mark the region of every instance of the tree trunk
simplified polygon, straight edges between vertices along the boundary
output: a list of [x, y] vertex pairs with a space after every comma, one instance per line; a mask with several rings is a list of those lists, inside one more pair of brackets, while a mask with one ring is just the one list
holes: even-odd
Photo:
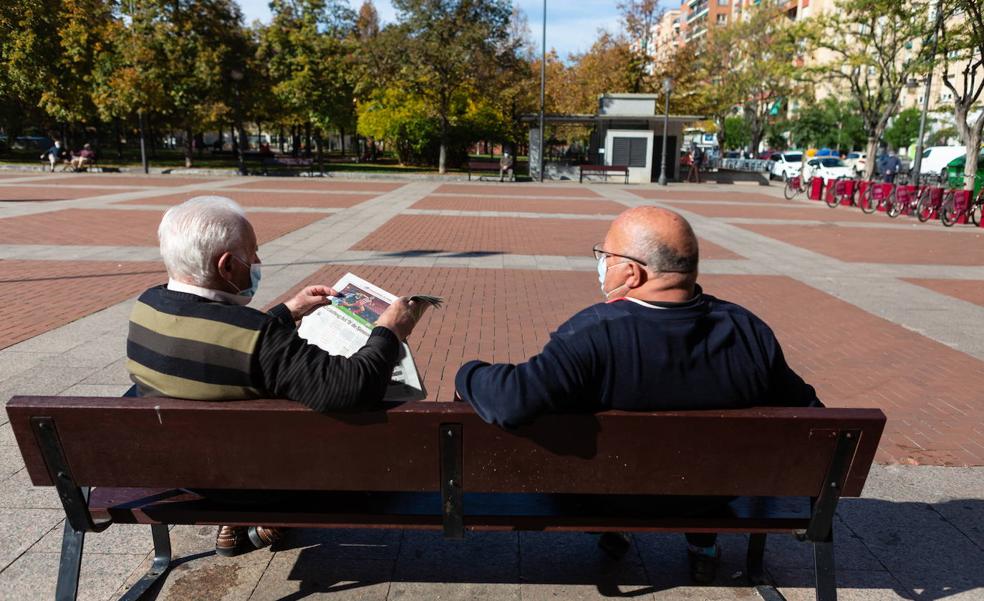
[[122, 138], [120, 128], [120, 119], [117, 117], [114, 125], [116, 142], [117, 152], [117, 158], [122, 160], [123, 156], [123, 149]]
[[345, 146], [345, 131], [343, 127], [339, 127], [340, 141], [340, 153], [343, 160], [344, 161], [346, 147]]
[[311, 122], [306, 123], [304, 128], [305, 140], [305, 157], [309, 159], [312, 155], [311, 151], [312, 141], [312, 133]]
[[964, 174], [964, 189], [973, 191], [975, 187], [982, 132], [984, 128], [984, 112], [971, 124], [969, 120], [969, 107], [959, 101], [955, 106], [955, 121], [960, 140], [964, 143], [966, 154]]
[[323, 175], [324, 174], [323, 157], [323, 142], [320, 128], [316, 128], [314, 135], [315, 142], [316, 146], [316, 151], [319, 173]]
[[438, 170], [439, 174], [446, 174], [446, 157], [448, 141], [448, 124], [446, 119], [442, 119], [441, 128], [441, 135], [439, 151]]
[[189, 168], [193, 167], [193, 133], [190, 128], [186, 128], [185, 131], [184, 150], [185, 158], [185, 167]]
[[279, 151], [282, 155], [285, 150], [284, 143], [285, 133], [282, 124], [279, 128], [279, 136], [278, 140], [279, 146]]
[[874, 175], [877, 159], [878, 138], [874, 136], [869, 136], [867, 143], [866, 156], [867, 156], [864, 175], [865, 180], [871, 180]]

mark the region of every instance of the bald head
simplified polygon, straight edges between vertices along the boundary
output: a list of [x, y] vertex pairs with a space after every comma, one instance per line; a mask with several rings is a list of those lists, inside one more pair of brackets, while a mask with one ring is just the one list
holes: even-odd
[[614, 220], [605, 239], [604, 249], [638, 258], [645, 262], [648, 270], [655, 273], [680, 274], [692, 281], [696, 279], [699, 255], [697, 238], [688, 222], [680, 215], [672, 211], [655, 207], [637, 207], [625, 211]]

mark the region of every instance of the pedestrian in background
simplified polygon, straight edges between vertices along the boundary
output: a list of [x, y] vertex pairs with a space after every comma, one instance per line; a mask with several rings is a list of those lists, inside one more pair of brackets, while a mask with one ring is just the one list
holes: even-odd
[[45, 154], [41, 155], [41, 160], [47, 159], [50, 163], [50, 172], [54, 172], [56, 166], [61, 159], [63, 154], [60, 142], [56, 140], [51, 147], [47, 150]]

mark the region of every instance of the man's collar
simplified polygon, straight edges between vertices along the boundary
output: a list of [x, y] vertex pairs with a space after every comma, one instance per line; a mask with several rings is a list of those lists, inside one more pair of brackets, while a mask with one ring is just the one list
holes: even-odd
[[654, 301], [649, 301], [628, 297], [622, 297], [622, 299], [634, 302], [642, 306], [659, 309], [674, 309], [689, 308], [699, 304], [702, 300], [703, 291], [699, 284], [694, 284], [694, 296], [686, 301], [678, 302]]
[[227, 304], [244, 305], [248, 304], [251, 299], [240, 295], [234, 295], [223, 291], [191, 285], [171, 278], [168, 282], [167, 289], [173, 291], [191, 294], [205, 298], [210, 300]]

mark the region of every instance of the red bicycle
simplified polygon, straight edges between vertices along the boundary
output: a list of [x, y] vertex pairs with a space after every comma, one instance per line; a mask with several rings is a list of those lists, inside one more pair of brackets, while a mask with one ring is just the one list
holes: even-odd
[[944, 226], [950, 227], [959, 221], [964, 216], [976, 226], [980, 225], [981, 214], [984, 207], [984, 189], [971, 203], [970, 198], [972, 192], [964, 190], [949, 190], [944, 196], [940, 213], [940, 217]]
[[859, 189], [857, 200], [857, 204], [864, 214], [872, 214], [880, 208], [888, 206], [894, 194], [894, 186], [871, 180], [859, 180], [857, 185]]
[[784, 190], [784, 196], [787, 200], [791, 200], [802, 194], [806, 193], [809, 189], [812, 183], [812, 177], [805, 180], [800, 176], [794, 176], [786, 180]]

